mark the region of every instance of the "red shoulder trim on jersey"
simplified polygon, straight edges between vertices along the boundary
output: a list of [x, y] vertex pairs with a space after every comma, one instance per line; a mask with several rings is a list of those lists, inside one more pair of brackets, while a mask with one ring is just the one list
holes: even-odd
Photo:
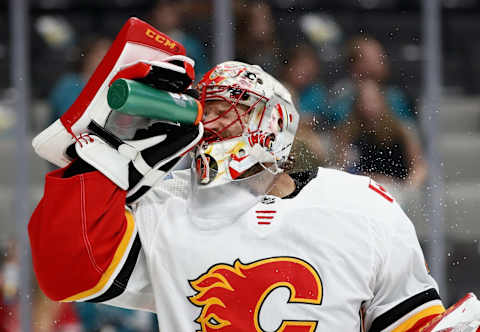
[[46, 176], [44, 196], [33, 213], [28, 226], [34, 270], [40, 286], [47, 296], [54, 300], [65, 300], [97, 287], [106, 275], [112, 274], [112, 264], [118, 265], [118, 257], [135, 236], [133, 219], [125, 217], [125, 202], [126, 192], [120, 189], [100, 172], [91, 172], [67, 178], [62, 178], [64, 168], [50, 173]]
[[[107, 269], [105, 270], [100, 279], [95, 286], [62, 300], [66, 302], [71, 301], [75, 301], [91, 299], [98, 296], [108, 290], [114, 281], [120, 270], [127, 258], [137, 233], [135, 227], [133, 215], [128, 211], [126, 211], [126, 215], [127, 225], [125, 233], [119, 244], [111, 262]], [[121, 291], [124, 291], [126, 285], [122, 285]]]
[[383, 186], [375, 182], [374, 180], [370, 179], [369, 188], [377, 193], [387, 200], [387, 201], [391, 203], [394, 202], [394, 199]]

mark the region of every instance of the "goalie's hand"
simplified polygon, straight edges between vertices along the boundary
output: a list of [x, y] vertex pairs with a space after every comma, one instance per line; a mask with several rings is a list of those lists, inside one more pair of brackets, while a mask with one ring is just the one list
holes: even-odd
[[110, 82], [110, 84], [120, 78], [127, 79], [132, 79], [155, 88], [162, 90], [178, 93], [184, 92], [193, 82], [195, 78], [194, 68], [194, 61], [187, 56], [175, 55], [161, 61], [154, 61], [142, 60], [123, 66], [116, 74]]
[[480, 332], [480, 321], [476, 320], [468, 323], [461, 323], [453, 327], [448, 328], [436, 331], [439, 332]]
[[[73, 149], [69, 148], [66, 154], [73, 158], [78, 157], [87, 164], [76, 162], [65, 174], [75, 174], [79, 171], [91, 170], [91, 167], [101, 172], [121, 188], [128, 191], [126, 201], [128, 205], [135, 202], [142, 196], [158, 181], [165, 177], [168, 173], [180, 160], [183, 156], [199, 142], [203, 135], [203, 124], [189, 126], [163, 122], [158, 122], [145, 129], [135, 129], [135, 136], [129, 140], [122, 140], [103, 126], [92, 120], [87, 128], [88, 132], [83, 133], [78, 137]], [[139, 61], [123, 66], [112, 79], [111, 83], [120, 78], [133, 79], [158, 89], [173, 92], [184, 92], [190, 86], [194, 79], [193, 60], [185, 56], [176, 55], [167, 58], [162, 61]]]
[[473, 293], [469, 293], [451, 307], [450, 307], [443, 313], [434, 318], [424, 326], [410, 332], [480, 332], [480, 303]]
[[138, 130], [133, 139], [123, 141], [93, 121], [89, 126], [90, 133], [82, 135], [75, 144], [75, 151], [78, 157], [102, 173], [121, 188], [128, 191], [126, 203], [131, 204], [135, 202], [142, 196], [158, 181], [165, 177], [172, 168], [179, 162], [181, 158], [199, 142], [203, 135], [203, 126], [201, 122], [198, 126], [180, 126], [175, 124], [160, 122], [152, 124], [149, 128]]

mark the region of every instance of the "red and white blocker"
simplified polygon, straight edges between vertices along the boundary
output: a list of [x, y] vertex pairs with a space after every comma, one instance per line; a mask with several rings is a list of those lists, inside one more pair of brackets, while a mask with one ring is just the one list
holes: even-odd
[[130, 18], [122, 28], [105, 56], [96, 69], [79, 96], [63, 116], [35, 137], [32, 143], [34, 149], [38, 155], [58, 166], [65, 167], [71, 160], [66, 151], [69, 146], [76, 141], [81, 134], [87, 132], [88, 125], [93, 121], [103, 127], [111, 111], [108, 105], [107, 98], [108, 87], [116, 78], [142, 78], [148, 75], [152, 68], [169, 70], [188, 77], [187, 82], [194, 82], [193, 60], [185, 56], [185, 49], [182, 45], [138, 18]]

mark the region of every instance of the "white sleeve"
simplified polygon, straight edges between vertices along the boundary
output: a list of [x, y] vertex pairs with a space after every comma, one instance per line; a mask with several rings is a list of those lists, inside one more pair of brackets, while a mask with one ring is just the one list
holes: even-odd
[[132, 309], [137, 309], [155, 312], [155, 301], [148, 268], [147, 256], [153, 245], [157, 239], [155, 230], [164, 217], [164, 204], [171, 198], [179, 197], [183, 198], [188, 196], [188, 185], [190, 180], [189, 175], [189, 170], [182, 170], [176, 171], [155, 185], [137, 204], [133, 206], [133, 212], [136, 226], [138, 231], [136, 240], [140, 246], [135, 264], [124, 274], [125, 278], [129, 274], [128, 281], [120, 294], [110, 298], [106, 301], [101, 298], [96, 302], [102, 302], [110, 305]]
[[130, 276], [122, 293], [112, 299], [102, 302], [105, 304], [131, 309], [137, 309], [155, 312], [154, 296], [147, 268], [145, 255], [143, 249], [140, 249], [136, 263], [131, 272]]
[[185, 200], [188, 196], [190, 192], [190, 170], [181, 170], [170, 173], [166, 178], [159, 182], [146, 194], [142, 198], [133, 208], [144, 250], [148, 253], [150, 249], [157, 239], [155, 234], [158, 224], [167, 217], [165, 214], [165, 206], [170, 199], [181, 199]]
[[364, 305], [366, 326], [368, 332], [387, 331], [406, 331], [421, 319], [444, 311], [438, 292], [438, 286], [429, 273], [427, 266], [412, 223], [397, 204], [392, 202], [385, 212], [384, 220], [374, 220], [376, 243], [373, 244], [375, 248], [375, 278], [372, 284], [374, 297]]
[[[136, 227], [139, 231], [136, 235], [137, 249], [136, 260], [130, 259], [133, 263], [128, 266], [128, 257], [124, 266], [124, 271], [119, 273], [124, 277], [119, 283], [114, 282], [112, 288], [117, 289], [117, 294], [111, 291], [103, 296], [95, 299], [95, 302], [102, 302], [110, 305], [132, 309], [137, 309], [155, 312], [155, 301], [148, 268], [147, 257], [149, 251], [156, 239], [156, 229], [159, 223], [164, 217], [164, 203], [173, 197], [186, 197], [188, 194], [189, 172], [183, 171], [179, 171], [168, 177], [159, 183], [136, 204], [133, 208], [133, 213]], [[135, 255], [135, 250], [130, 250], [129, 256]]]

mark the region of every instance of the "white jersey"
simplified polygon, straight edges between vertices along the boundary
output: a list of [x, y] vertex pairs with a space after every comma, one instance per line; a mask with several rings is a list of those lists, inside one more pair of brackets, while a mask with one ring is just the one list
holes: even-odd
[[[135, 209], [134, 215], [143, 250], [124, 294], [108, 303], [116, 305], [154, 310], [158, 315], [160, 330], [184, 332], [207, 331], [361, 331], [363, 324], [367, 331], [403, 331], [426, 315], [443, 310], [438, 296], [436, 283], [428, 273], [413, 225], [401, 209], [383, 188], [367, 177], [352, 175], [334, 170], [320, 168], [317, 174], [292, 198], [282, 199], [268, 195], [238, 218], [202, 219], [188, 213], [187, 202], [182, 195], [174, 195], [161, 189], [149, 193]], [[184, 173], [178, 177], [188, 182]]]

